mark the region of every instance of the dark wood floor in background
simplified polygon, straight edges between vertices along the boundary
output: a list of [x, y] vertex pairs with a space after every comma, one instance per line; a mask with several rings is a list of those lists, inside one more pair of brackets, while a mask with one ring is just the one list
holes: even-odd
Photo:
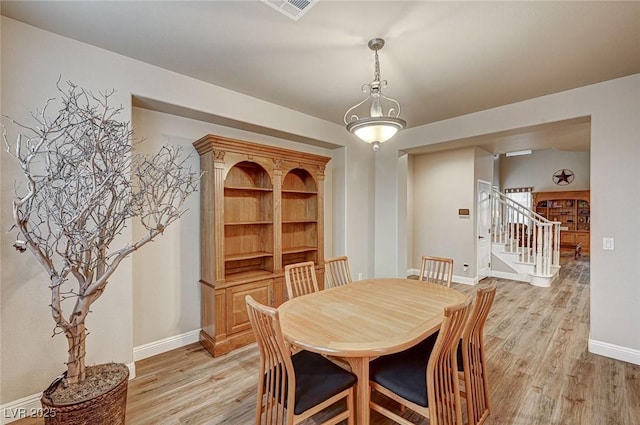
[[[640, 425], [640, 366], [587, 353], [589, 330], [589, 258], [575, 260], [565, 257], [559, 279], [549, 288], [540, 288], [500, 278], [495, 303], [486, 324], [485, 335], [491, 392], [492, 412], [486, 425], [584, 425]], [[238, 425], [253, 424], [254, 418], [258, 352], [254, 344], [218, 358], [213, 358], [197, 343], [135, 363], [137, 376], [129, 385], [127, 424], [136, 425], [219, 424]], [[385, 425], [393, 423], [372, 411], [372, 425]], [[41, 425], [42, 420], [26, 419], [14, 423], [18, 425]], [[475, 292], [475, 287], [455, 284], [455, 288], [465, 292]], [[429, 424], [407, 411], [405, 415], [419, 424]], [[309, 420], [307, 424], [312, 425], [320, 422]]]

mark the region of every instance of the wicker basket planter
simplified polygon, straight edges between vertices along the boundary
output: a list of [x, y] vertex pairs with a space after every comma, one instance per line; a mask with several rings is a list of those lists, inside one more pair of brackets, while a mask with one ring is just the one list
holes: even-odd
[[125, 425], [126, 402], [129, 372], [126, 365], [119, 364], [124, 370], [124, 379], [106, 391], [93, 397], [70, 403], [57, 403], [53, 401], [51, 396], [61, 384], [61, 379], [54, 381], [43, 393], [41, 401], [45, 414], [45, 425]]

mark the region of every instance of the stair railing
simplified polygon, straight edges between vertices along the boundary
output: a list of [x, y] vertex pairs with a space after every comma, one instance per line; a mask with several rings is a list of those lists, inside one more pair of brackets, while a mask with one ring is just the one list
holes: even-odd
[[553, 266], [559, 267], [560, 249], [560, 222], [551, 221], [521, 204], [513, 200], [497, 190], [493, 188], [491, 197], [492, 221], [492, 242], [504, 244], [507, 251], [520, 253], [519, 261], [534, 265], [534, 274], [546, 276], [551, 274]]

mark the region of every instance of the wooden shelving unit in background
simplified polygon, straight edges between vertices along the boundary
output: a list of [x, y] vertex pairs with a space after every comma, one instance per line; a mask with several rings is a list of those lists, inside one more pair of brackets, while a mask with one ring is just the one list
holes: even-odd
[[590, 190], [582, 190], [580, 191], [540, 192], [534, 192], [533, 197], [535, 208], [535, 212], [543, 216], [549, 220], [561, 222], [560, 243], [561, 251], [575, 251], [576, 246], [580, 243], [583, 253], [589, 253], [590, 249]]

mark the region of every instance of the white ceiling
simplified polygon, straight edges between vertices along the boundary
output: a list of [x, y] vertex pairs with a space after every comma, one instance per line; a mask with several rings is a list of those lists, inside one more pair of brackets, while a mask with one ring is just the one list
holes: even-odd
[[[401, 101], [403, 117], [411, 127], [640, 72], [640, 2], [436, 2], [414, 1], [348, 1], [320, 0], [296, 22], [257, 0], [233, 1], [2, 1], [2, 15], [167, 69], [281, 105], [329, 121], [342, 124], [344, 112], [364, 97], [359, 87], [373, 79], [373, 53], [366, 44], [373, 37], [383, 37], [387, 44], [380, 52], [381, 77], [390, 83], [385, 93]], [[566, 146], [570, 149], [581, 149], [574, 136]], [[546, 131], [546, 144], [554, 132]], [[586, 129], [588, 149], [588, 123], [582, 122]], [[572, 120], [573, 131], [563, 133], [578, 133]]]

